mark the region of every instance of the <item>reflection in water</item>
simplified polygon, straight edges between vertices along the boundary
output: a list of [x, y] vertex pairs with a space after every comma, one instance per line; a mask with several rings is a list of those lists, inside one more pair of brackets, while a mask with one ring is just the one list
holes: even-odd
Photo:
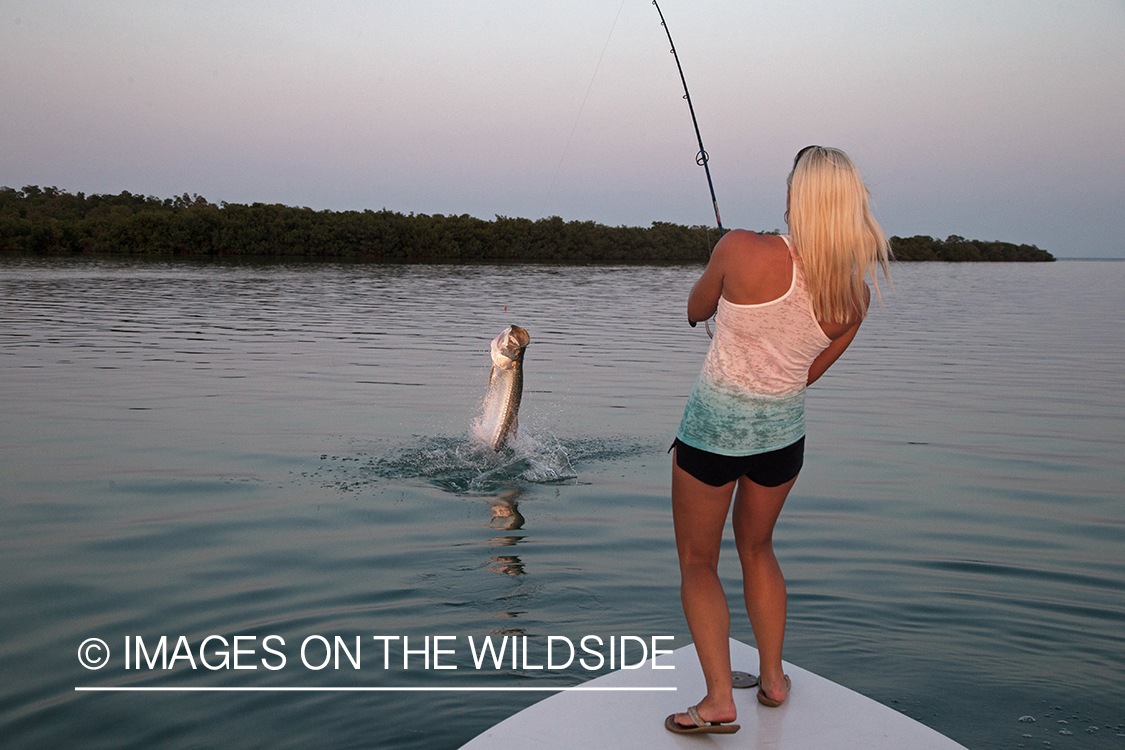
[[[510, 531], [521, 529], [527, 519], [519, 512], [517, 500], [525, 491], [521, 488], [512, 488], [495, 497], [487, 498], [491, 511], [490, 528]], [[489, 571], [509, 576], [523, 576], [527, 574], [524, 563], [518, 555], [493, 555], [485, 566]], [[522, 536], [513, 536], [495, 537], [489, 540], [490, 546], [515, 547], [526, 537]], [[519, 634], [525, 631], [521, 628], [492, 630], [493, 634]], [[493, 616], [514, 618], [524, 612], [504, 611]]]
[[523, 536], [511, 536], [507, 537], [497, 537], [489, 540], [489, 546], [514, 546], [526, 538]]
[[[525, 565], [517, 555], [490, 556], [490, 561], [487, 565], [487, 569], [497, 573], [502, 573], [509, 576], [526, 575]], [[489, 539], [490, 546], [515, 546], [523, 540], [525, 536], [508, 536]], [[522, 526], [523, 517], [516, 512], [513, 505], [513, 512], [519, 518], [519, 522]]]
[[487, 499], [491, 509], [491, 519], [488, 525], [494, 529], [503, 530], [518, 530], [522, 528], [526, 518], [519, 512], [516, 498], [523, 494], [523, 490], [514, 488], [496, 497]]
[[517, 576], [526, 574], [523, 563], [518, 556], [514, 555], [493, 556], [487, 567], [490, 571], [511, 576]]

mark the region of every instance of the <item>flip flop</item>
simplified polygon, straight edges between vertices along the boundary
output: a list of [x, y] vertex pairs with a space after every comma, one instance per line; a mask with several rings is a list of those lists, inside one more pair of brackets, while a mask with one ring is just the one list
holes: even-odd
[[732, 671], [732, 687], [738, 689], [750, 688], [758, 685], [758, 676], [749, 673], [738, 671]]
[[784, 703], [788, 696], [788, 691], [791, 690], [791, 681], [789, 675], [783, 675], [787, 686], [787, 693], [786, 698], [779, 701], [769, 698], [760, 686], [757, 694], [757, 699], [762, 705], [775, 708], [780, 706]]
[[696, 706], [692, 706], [687, 709], [688, 715], [697, 726], [691, 727], [680, 725], [675, 720], [675, 714], [669, 715], [665, 721], [665, 728], [669, 731], [679, 734], [732, 734], [740, 730], [740, 724], [725, 724], [718, 722], [706, 722], [701, 719]]

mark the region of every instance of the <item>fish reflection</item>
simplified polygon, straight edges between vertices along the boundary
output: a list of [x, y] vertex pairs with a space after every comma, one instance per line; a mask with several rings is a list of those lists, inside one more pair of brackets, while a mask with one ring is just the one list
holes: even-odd
[[[519, 510], [517, 501], [524, 491], [520, 488], [512, 488], [486, 500], [490, 506], [491, 516], [487, 526], [497, 530], [514, 531], [522, 528], [526, 520]], [[517, 554], [498, 554], [491, 556], [485, 566], [489, 571], [507, 576], [515, 577], [527, 575], [525, 564]], [[492, 537], [488, 542], [489, 547], [516, 547], [525, 537], [521, 535]], [[502, 612], [493, 616], [515, 617], [523, 612]], [[523, 631], [517, 627], [516, 629], [505, 629], [505, 632]]]
[[514, 555], [493, 556], [487, 567], [490, 571], [511, 576], [515, 576], [526, 575], [525, 566], [518, 556]]
[[526, 629], [518, 628], [512, 629], [505, 629], [489, 630], [489, 635], [523, 635], [527, 633]]
[[519, 512], [516, 500], [522, 493], [522, 489], [513, 489], [503, 493], [499, 496], [487, 499], [491, 509], [491, 519], [488, 525], [494, 529], [503, 530], [517, 530], [522, 528], [526, 518]]

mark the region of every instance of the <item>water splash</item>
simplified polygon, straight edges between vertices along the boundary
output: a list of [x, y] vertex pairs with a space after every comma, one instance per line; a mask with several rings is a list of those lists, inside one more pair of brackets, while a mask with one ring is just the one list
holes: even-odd
[[422, 480], [452, 493], [462, 495], [492, 495], [508, 489], [537, 485], [581, 484], [578, 468], [595, 462], [610, 461], [642, 453], [652, 447], [614, 438], [577, 438], [564, 441], [554, 437], [541, 438], [521, 430], [508, 446], [497, 452], [468, 435], [425, 437], [379, 456], [365, 456], [359, 461], [333, 455], [332, 486], [350, 490], [375, 480]]

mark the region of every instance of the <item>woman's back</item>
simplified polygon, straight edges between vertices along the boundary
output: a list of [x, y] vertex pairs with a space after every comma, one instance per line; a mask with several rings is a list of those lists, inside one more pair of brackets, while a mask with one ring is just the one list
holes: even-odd
[[762, 304], [779, 298], [789, 290], [793, 274], [793, 264], [789, 245], [780, 235], [760, 235], [744, 230], [733, 230], [723, 237], [729, 247], [724, 248], [729, 256], [723, 279], [722, 297], [735, 304]]
[[[722, 374], [729, 384], [760, 395], [779, 396], [788, 395], [804, 389], [812, 362], [831, 342], [814, 316], [800, 264], [792, 254], [788, 238], [781, 236], [769, 238], [782, 245], [784, 255], [779, 258], [772, 247], [766, 252], [765, 273], [758, 277], [742, 273], [747, 264], [740, 264], [724, 277], [724, 290], [718, 303], [714, 338], [704, 368]], [[776, 272], [788, 265], [787, 279]], [[740, 302], [746, 299], [760, 299], [760, 302]]]
[[[738, 305], [751, 305], [768, 303], [785, 295], [792, 285], [796, 273], [798, 260], [787, 237], [780, 235], [761, 235], [745, 230], [733, 230], [725, 234], [710, 262], [719, 273], [721, 298]], [[819, 320], [820, 327], [829, 339], [836, 340], [851, 327], [851, 322], [841, 323]], [[717, 310], [711, 309], [704, 317], [708, 317]]]

